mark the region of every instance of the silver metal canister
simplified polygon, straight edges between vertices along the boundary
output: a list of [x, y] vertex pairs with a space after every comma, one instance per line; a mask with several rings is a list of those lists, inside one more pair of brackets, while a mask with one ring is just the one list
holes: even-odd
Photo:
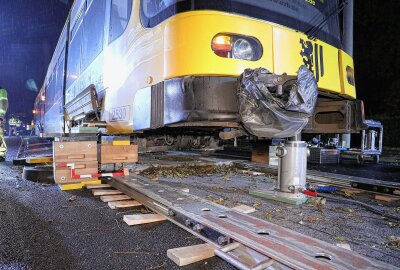
[[369, 130], [367, 134], [366, 147], [364, 147], [368, 150], [376, 150], [375, 143], [377, 135], [377, 131], [373, 130]]
[[278, 169], [278, 188], [280, 192], [296, 193], [303, 190], [305, 188], [306, 180], [307, 161], [308, 149], [306, 143], [303, 141], [287, 141], [282, 145], [278, 146], [276, 150], [276, 154], [279, 158]]

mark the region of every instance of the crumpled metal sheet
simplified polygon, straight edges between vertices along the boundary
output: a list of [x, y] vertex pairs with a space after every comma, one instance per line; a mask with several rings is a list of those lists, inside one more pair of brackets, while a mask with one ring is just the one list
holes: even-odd
[[[244, 126], [249, 133], [258, 137], [273, 138], [283, 138], [295, 136], [307, 125], [309, 118], [313, 113], [316, 105], [318, 94], [318, 87], [313, 73], [308, 70], [306, 66], [299, 67], [297, 78], [285, 75], [276, 75], [263, 68], [253, 69], [246, 69], [239, 79], [239, 87], [238, 92], [239, 98], [239, 115]], [[281, 95], [279, 92], [281, 87]]]

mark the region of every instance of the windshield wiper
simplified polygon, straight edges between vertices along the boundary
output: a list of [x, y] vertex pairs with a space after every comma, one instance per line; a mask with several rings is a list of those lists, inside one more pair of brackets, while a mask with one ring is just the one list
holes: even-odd
[[334, 16], [338, 15], [347, 5], [348, 4], [348, 0], [344, 0], [346, 1], [343, 1], [334, 9], [326, 16], [324, 20], [323, 20], [318, 24], [312, 27], [310, 30], [306, 31], [306, 34], [310, 40], [311, 40], [315, 39], [317, 35], [323, 28], [331, 17]]

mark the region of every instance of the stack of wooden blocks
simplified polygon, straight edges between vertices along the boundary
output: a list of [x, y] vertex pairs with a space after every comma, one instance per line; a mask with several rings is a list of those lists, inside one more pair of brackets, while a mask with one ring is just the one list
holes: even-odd
[[[99, 159], [103, 169], [104, 165], [110, 164], [112, 165], [116, 164], [125, 165], [130, 163], [134, 163], [138, 162], [138, 146], [130, 144], [130, 137], [117, 137], [109, 136], [107, 137], [102, 137], [99, 158]], [[113, 168], [117, 168], [117, 166], [113, 166]]]
[[59, 165], [65, 163], [74, 164], [76, 175], [87, 174], [93, 174], [98, 173], [98, 160], [97, 141], [57, 141], [53, 143], [54, 180], [62, 190], [78, 189], [90, 184], [99, 184], [102, 182], [97, 178], [75, 179], [72, 178], [70, 167], [59, 167]]

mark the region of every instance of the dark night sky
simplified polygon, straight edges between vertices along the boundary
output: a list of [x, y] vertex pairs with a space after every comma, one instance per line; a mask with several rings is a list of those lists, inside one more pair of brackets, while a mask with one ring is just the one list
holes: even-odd
[[[26, 88], [25, 84], [28, 79], [34, 79], [39, 89], [42, 85], [46, 70], [71, 5], [72, 0], [0, 0], [0, 84], [9, 90], [10, 108], [10, 113], [26, 113], [30, 119], [36, 93]], [[400, 114], [400, 78], [399, 74], [400, 58], [400, 29], [397, 24], [400, 1], [394, 0], [379, 1], [373, 0], [355, 0], [355, 63], [357, 90], [358, 98], [365, 100], [367, 113], [369, 117], [379, 114]]]
[[32, 118], [33, 103], [37, 93], [29, 89], [25, 86], [27, 79], [34, 79], [39, 90], [41, 86], [59, 36], [63, 27], [71, 5], [72, 0], [0, 0], [0, 85], [6, 88], [8, 92], [10, 102], [9, 113], [25, 113], [28, 117], [27, 121]]

